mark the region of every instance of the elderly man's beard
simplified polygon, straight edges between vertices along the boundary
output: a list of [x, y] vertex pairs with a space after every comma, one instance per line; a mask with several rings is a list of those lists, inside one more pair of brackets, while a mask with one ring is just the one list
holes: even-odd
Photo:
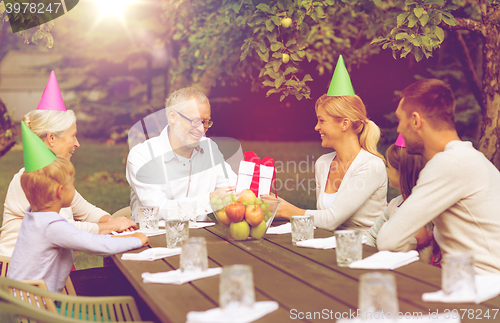
[[183, 129], [179, 126], [173, 125], [172, 127], [173, 133], [179, 140], [182, 144], [184, 147], [193, 148], [197, 147], [199, 145], [199, 141], [190, 138], [189, 135], [189, 131], [183, 131]]

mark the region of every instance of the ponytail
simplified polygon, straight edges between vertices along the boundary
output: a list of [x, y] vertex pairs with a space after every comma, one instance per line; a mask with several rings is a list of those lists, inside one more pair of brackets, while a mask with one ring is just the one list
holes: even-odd
[[360, 139], [360, 144], [362, 148], [374, 155], [380, 158], [385, 162], [385, 159], [382, 154], [379, 153], [377, 147], [380, 137], [380, 128], [371, 120], [365, 118], [364, 127], [359, 137]]

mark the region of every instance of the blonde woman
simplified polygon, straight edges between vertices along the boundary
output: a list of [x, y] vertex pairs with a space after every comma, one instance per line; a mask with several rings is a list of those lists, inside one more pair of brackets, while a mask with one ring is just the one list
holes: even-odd
[[330, 96], [324, 95], [317, 100], [315, 107], [317, 118], [315, 129], [321, 136], [322, 146], [332, 148], [333, 152], [321, 156], [315, 163], [317, 210], [307, 210], [301, 209], [283, 200], [277, 212], [277, 216], [289, 219], [293, 215], [309, 214], [314, 216], [314, 226], [328, 230], [343, 229], [354, 229], [366, 232], [383, 212], [383, 208], [386, 204], [387, 186], [387, 177], [383, 156], [377, 151], [377, 146], [380, 136], [380, 129], [375, 123], [367, 118], [366, 110], [362, 101], [357, 95], [341, 96]]
[[[74, 111], [33, 110], [24, 117], [24, 121], [36, 135], [40, 137], [51, 151], [60, 156], [70, 160], [76, 148], [80, 146], [76, 136], [77, 132], [76, 119]], [[77, 228], [95, 234], [107, 234], [113, 231], [123, 231], [135, 228], [136, 224], [125, 217], [113, 218], [105, 211], [87, 202], [79, 193], [75, 191], [75, 195], [70, 207], [61, 209], [60, 215]], [[24, 171], [24, 167], [13, 177], [8, 189], [4, 206], [3, 223], [0, 229], [0, 255], [11, 257], [15, 246], [24, 215], [29, 203], [21, 187], [20, 179]]]

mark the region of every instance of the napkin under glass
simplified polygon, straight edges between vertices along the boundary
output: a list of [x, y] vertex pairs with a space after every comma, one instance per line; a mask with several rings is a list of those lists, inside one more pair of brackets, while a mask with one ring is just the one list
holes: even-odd
[[218, 267], [216, 268], [210, 268], [205, 271], [185, 271], [183, 272], [179, 269], [166, 272], [153, 273], [145, 272], [141, 275], [144, 283], [152, 283], [175, 284], [179, 285], [195, 280], [205, 278], [217, 275], [222, 272], [222, 268]]
[[[461, 321], [460, 316], [454, 317], [454, 315], [449, 313], [442, 313], [435, 316], [431, 314], [429, 315], [428, 313], [422, 312], [422, 316], [408, 317], [402, 316], [405, 314], [402, 313], [401, 317], [393, 321], [386, 321], [384, 322], [391, 322], [404, 323], [409, 322], [430, 323], [460, 323]], [[384, 321], [378, 320], [362, 320], [359, 318], [355, 318], [353, 319], [340, 319], [335, 322], [338, 323], [366, 323], [375, 322], [379, 323]]]
[[380, 251], [364, 259], [352, 262], [349, 266], [349, 268], [358, 269], [384, 269], [393, 270], [419, 260], [419, 255], [416, 250], [412, 250], [408, 252], [402, 252]]
[[426, 293], [422, 294], [422, 300], [428, 302], [458, 303], [474, 303], [478, 304], [500, 295], [500, 275], [475, 275], [476, 295], [472, 295], [461, 293], [454, 293], [447, 295], [441, 290], [436, 292]]
[[[324, 238], [318, 238], [300, 241], [296, 242], [296, 245], [301, 247], [305, 247], [321, 249], [331, 249], [336, 248], [336, 238], [337, 237], [333, 236], [332, 237]], [[363, 244], [367, 242], [367, 240], [366, 236], [362, 236], [362, 242]]]
[[[266, 233], [267, 234], [284, 234], [291, 233], [292, 230], [290, 221], [287, 223], [279, 226], [269, 227]], [[316, 229], [316, 227], [313, 228]]]
[[[216, 224], [215, 222], [191, 222], [190, 220], [189, 224], [189, 228], [192, 229], [194, 229], [206, 227], [212, 226]], [[166, 221], [164, 220], [160, 220], [159, 222], [159, 226], [161, 227], [165, 227], [166, 225]]]
[[187, 319], [186, 323], [247, 323], [252, 322], [272, 312], [276, 311], [279, 307], [278, 303], [274, 301], [263, 301], [259, 302], [255, 302], [253, 307], [233, 306], [229, 306], [223, 309], [221, 308], [216, 308], [200, 312], [192, 311], [187, 314]]
[[156, 247], [154, 248], [150, 248], [139, 253], [126, 253], [122, 255], [121, 259], [124, 260], [147, 261], [153, 261], [159, 259], [176, 255], [180, 255], [181, 251], [181, 248], [174, 248]]

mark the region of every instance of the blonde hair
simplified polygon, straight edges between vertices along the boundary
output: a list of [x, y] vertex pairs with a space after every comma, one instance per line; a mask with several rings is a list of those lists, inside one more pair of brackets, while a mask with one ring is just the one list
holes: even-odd
[[76, 116], [72, 110], [63, 111], [45, 110], [33, 110], [24, 116], [23, 120], [30, 129], [39, 137], [43, 140], [47, 135], [48, 133], [52, 133], [59, 137], [61, 137], [76, 121]]
[[43, 168], [32, 172], [24, 172], [21, 176], [21, 186], [33, 210], [42, 210], [50, 207], [57, 197], [57, 190], [59, 186], [63, 186], [67, 184], [75, 173], [75, 170], [73, 164], [65, 158], [57, 156], [55, 160], [50, 164]]
[[377, 145], [380, 138], [380, 129], [374, 122], [368, 119], [365, 106], [360, 97], [356, 95], [342, 96], [328, 96], [325, 94], [316, 101], [315, 110], [317, 111], [320, 106], [324, 107], [329, 114], [334, 117], [348, 118], [351, 122], [352, 129], [358, 136], [360, 144], [362, 148], [385, 161], [383, 155], [378, 152]]
[[[187, 87], [178, 90], [170, 94], [167, 98], [165, 102], [166, 112], [167, 117], [168, 117], [170, 110], [174, 109], [172, 110], [179, 112], [188, 106], [188, 102], [194, 99], [198, 103], [206, 103], [210, 106], [209, 100], [203, 92], [195, 88], [191, 87]], [[171, 119], [167, 118], [169, 125]]]

